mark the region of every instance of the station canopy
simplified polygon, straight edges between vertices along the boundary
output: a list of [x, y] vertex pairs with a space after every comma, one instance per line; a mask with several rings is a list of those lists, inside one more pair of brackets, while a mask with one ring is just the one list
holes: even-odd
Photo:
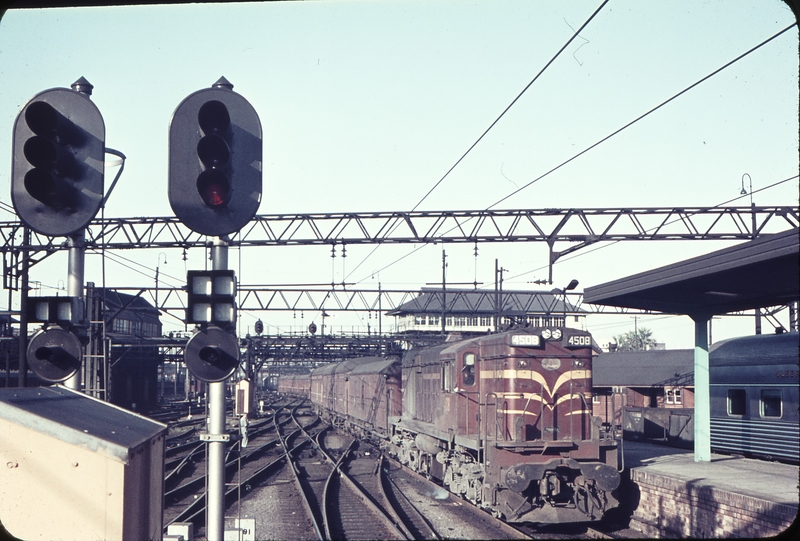
[[584, 291], [584, 302], [596, 304], [656, 311], [667, 313], [706, 316], [786, 304], [797, 301], [800, 294], [800, 230], [796, 228], [785, 232], [768, 235], [705, 255], [588, 288]]

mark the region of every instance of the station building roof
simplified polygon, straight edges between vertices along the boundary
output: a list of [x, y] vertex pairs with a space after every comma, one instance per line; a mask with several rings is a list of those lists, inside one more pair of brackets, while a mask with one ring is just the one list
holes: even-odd
[[593, 387], [599, 387], [623, 386], [628, 387], [652, 387], [668, 385], [693, 386], [694, 368], [694, 349], [678, 349], [674, 350], [657, 350], [602, 353], [593, 359], [592, 365]]
[[587, 288], [584, 293], [584, 302], [604, 305], [651, 310], [668, 313], [707, 316], [784, 304], [796, 301], [800, 295], [800, 236], [798, 228], [780, 233], [768, 235], [721, 250], [642, 273]]
[[[517, 315], [554, 313], [559, 314], [565, 311], [571, 313], [584, 311], [568, 303], [565, 307], [562, 295], [556, 295], [548, 291], [504, 290], [499, 293], [500, 311], [505, 315]], [[494, 290], [447, 288], [445, 294], [446, 313], [451, 314], [478, 315], [493, 315], [496, 311]], [[417, 315], [428, 314], [441, 315], [443, 308], [442, 288], [422, 288], [419, 295], [385, 314], [391, 316]]]

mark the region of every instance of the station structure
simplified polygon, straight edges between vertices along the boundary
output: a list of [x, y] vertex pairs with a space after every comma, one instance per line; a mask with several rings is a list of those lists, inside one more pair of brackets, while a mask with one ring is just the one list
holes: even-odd
[[[713, 315], [793, 303], [800, 297], [800, 234], [796, 228], [779, 234], [769, 235], [728, 248], [628, 277], [586, 288], [585, 301], [591, 303], [651, 310], [664, 313], [688, 315], [695, 322], [694, 373], [694, 444], [693, 461], [681, 460], [679, 465], [658, 462], [632, 469], [631, 479], [638, 484], [641, 495], [641, 511], [670, 497], [677, 503], [673, 505], [655, 505], [657, 515], [640, 516], [643, 532], [647, 535], [681, 535], [693, 537], [724, 536], [736, 531], [758, 536], [780, 534], [791, 526], [798, 513], [796, 483], [798, 470], [796, 466], [777, 466], [779, 472], [764, 476], [764, 466], [756, 464], [748, 469], [743, 461], [733, 476], [727, 460], [711, 454], [708, 322]], [[779, 486], [788, 484], [789, 497]], [[750, 490], [761, 485], [761, 490]]]

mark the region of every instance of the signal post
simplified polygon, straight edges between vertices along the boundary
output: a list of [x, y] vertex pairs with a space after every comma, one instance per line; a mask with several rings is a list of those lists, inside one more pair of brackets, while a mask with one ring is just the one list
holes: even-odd
[[175, 214], [186, 226], [198, 233], [214, 237], [211, 271], [187, 271], [187, 305], [186, 322], [198, 325], [195, 333], [187, 343], [184, 356], [187, 367], [199, 379], [208, 382], [208, 433], [200, 436], [208, 445], [208, 475], [206, 536], [209, 541], [224, 541], [224, 447], [229, 438], [225, 430], [225, 382], [235, 371], [240, 361], [240, 347], [235, 335], [236, 307], [235, 303], [236, 283], [234, 271], [228, 269], [228, 235], [237, 232], [254, 217], [260, 204], [262, 180], [262, 133], [259, 117], [247, 100], [233, 91], [233, 85], [222, 76], [212, 87], [191, 94], [176, 108], [170, 126], [169, 147], [169, 200]]

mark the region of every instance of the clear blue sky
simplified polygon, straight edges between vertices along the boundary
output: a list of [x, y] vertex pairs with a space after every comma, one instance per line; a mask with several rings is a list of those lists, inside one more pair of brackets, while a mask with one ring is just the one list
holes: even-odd
[[[67, 87], [83, 75], [95, 86], [93, 97], [106, 122], [106, 145], [127, 154], [124, 173], [106, 209], [106, 217], [171, 216], [166, 187], [168, 125], [173, 111], [185, 96], [226, 76], [259, 112], [264, 130], [264, 192], [260, 213], [411, 210], [602, 2], [598, 1], [359, 1], [284, 2], [16, 10], [5, 13], [0, 23], [0, 122], [8, 135], [0, 140], [0, 199], [10, 204], [11, 131], [16, 114], [33, 95], [50, 87]], [[472, 152], [418, 208], [431, 210], [484, 209], [796, 21], [790, 9], [781, 1], [610, 1]], [[798, 174], [798, 31], [793, 29], [586, 154], [502, 203], [499, 208], [713, 206], [738, 196], [744, 172], [750, 175], [756, 190]], [[430, 246], [372, 276], [412, 248], [383, 246], [351, 276], [350, 272], [373, 248], [348, 247], [348, 257], [331, 259], [329, 247], [242, 251], [240, 280], [244, 285], [359, 281], [362, 286], [413, 288], [441, 279], [441, 247]], [[555, 269], [556, 284], [577, 278], [583, 288], [724, 247], [729, 243], [649, 243], [622, 243], [560, 262]], [[448, 246], [448, 281], [493, 283], [494, 259], [509, 270], [505, 288], [533, 288], [529, 281], [548, 277], [546, 245], [483, 245], [476, 260], [472, 246]], [[144, 275], [108, 261], [103, 279], [98, 255], [88, 256], [86, 279], [111, 286], [150, 285], [158, 259], [166, 282], [180, 286], [187, 268], [204, 268], [203, 252], [194, 249], [185, 264], [179, 251], [166, 251], [167, 266], [156, 249], [120, 254], [151, 268]], [[691, 347], [693, 339], [689, 318], [656, 316], [639, 320], [670, 347]], [[594, 316], [588, 326], [599, 342], [633, 328], [632, 317]], [[794, 180], [755, 195], [756, 205], [798, 204], [798, 182]], [[66, 278], [66, 259], [58, 256], [32, 270], [32, 279], [53, 287]], [[715, 323], [714, 340], [752, 332], [752, 319], [728, 318]], [[288, 331], [292, 315], [257, 314], [241, 319], [250, 329], [257, 316]], [[338, 315], [327, 323], [348, 328], [364, 323], [357, 315]], [[113, 156], [107, 156], [107, 187], [116, 172]], [[231, 260], [239, 269], [239, 254], [232, 251]]]

